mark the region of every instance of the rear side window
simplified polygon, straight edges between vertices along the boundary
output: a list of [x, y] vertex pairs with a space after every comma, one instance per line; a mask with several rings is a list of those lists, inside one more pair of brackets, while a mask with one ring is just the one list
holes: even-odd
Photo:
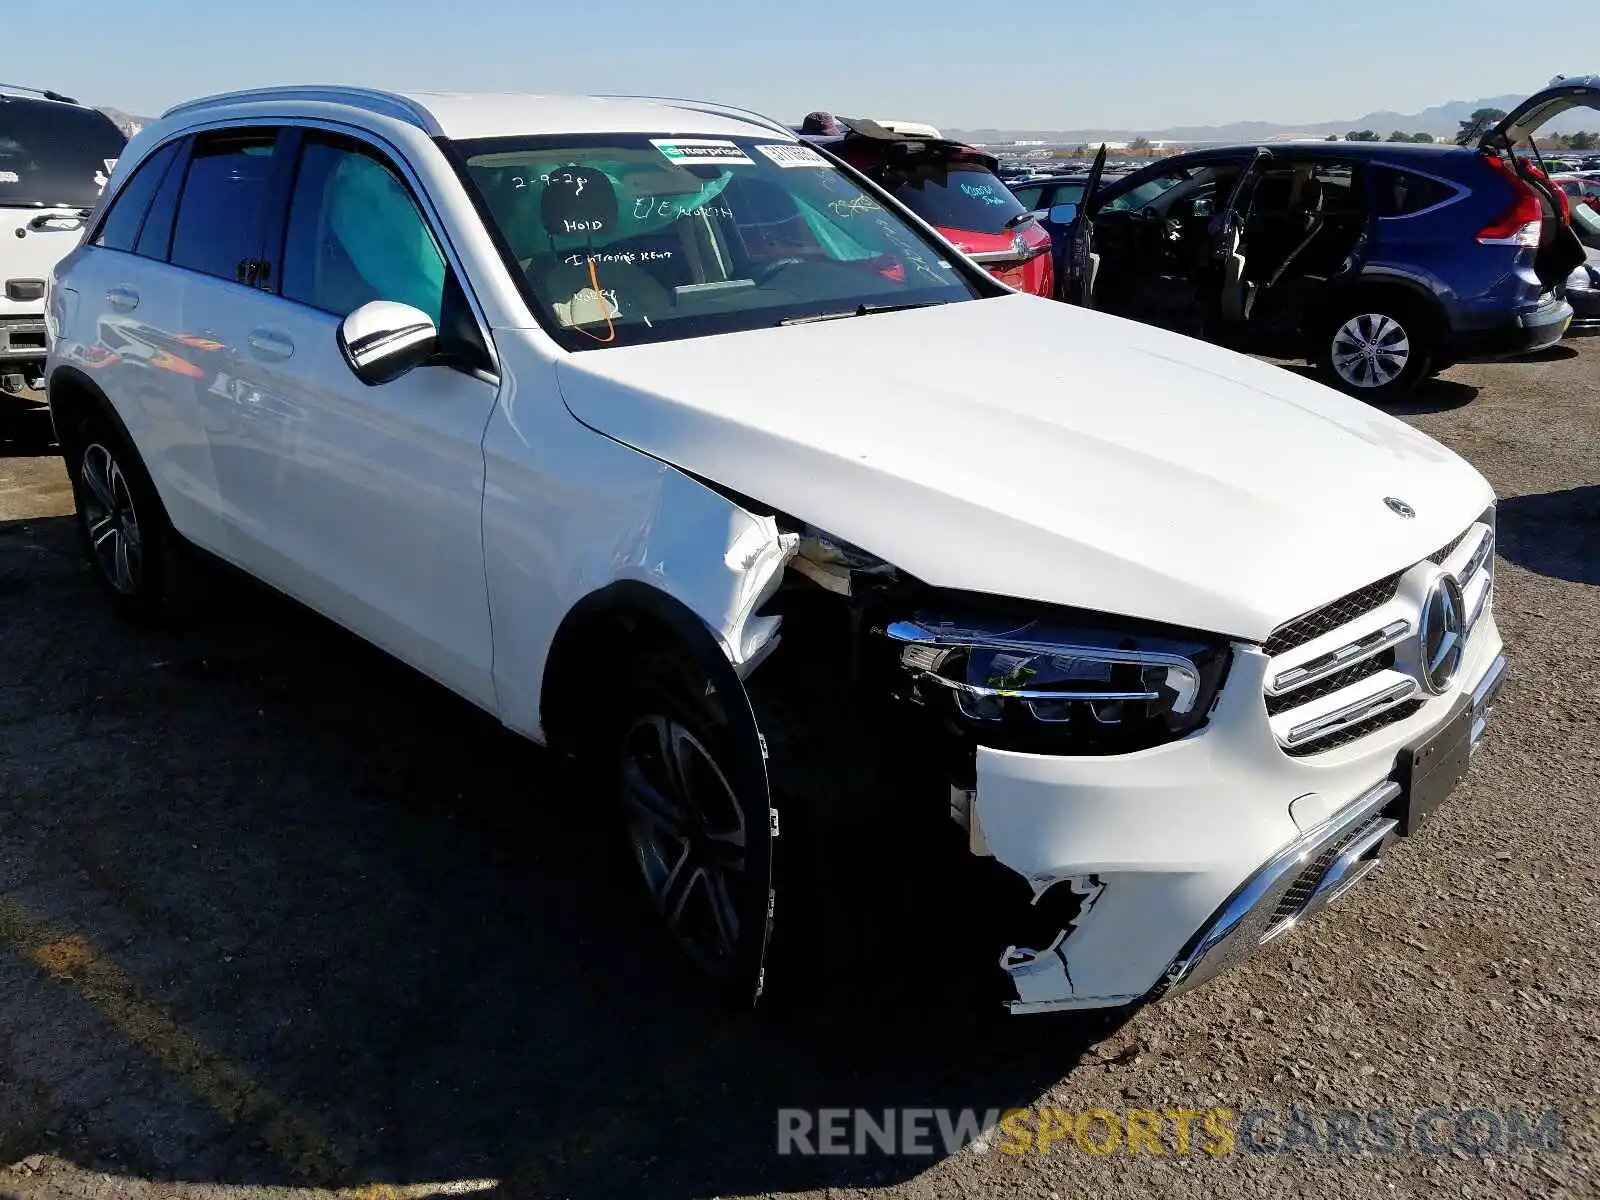
[[1456, 190], [1448, 185], [1428, 177], [1392, 168], [1380, 168], [1375, 171], [1375, 203], [1377, 215], [1381, 217], [1407, 216], [1442, 204], [1456, 195]]
[[318, 140], [306, 141], [291, 202], [283, 258], [281, 288], [282, 296], [343, 318], [369, 301], [386, 300], [409, 304], [441, 323], [447, 272], [445, 260], [409, 190], [389, 167], [361, 148]]
[[99, 230], [94, 245], [127, 252], [133, 251], [152, 201], [178, 152], [180, 142], [173, 142], [162, 147], [143, 161], [132, 176], [116, 196]]
[[929, 224], [946, 229], [982, 233], [1002, 233], [1011, 219], [1027, 211], [1005, 184], [980, 164], [930, 160], [910, 166], [894, 168], [886, 172], [882, 183], [898, 199]]
[[263, 210], [272, 172], [276, 135], [272, 132], [249, 131], [202, 135], [196, 141], [184, 183], [172, 239], [170, 261], [174, 264], [222, 279], [245, 282], [248, 265], [259, 256]]
[[184, 185], [186, 149], [180, 144], [175, 160], [169, 169], [150, 206], [134, 249], [139, 256], [165, 261], [169, 253], [178, 201]]

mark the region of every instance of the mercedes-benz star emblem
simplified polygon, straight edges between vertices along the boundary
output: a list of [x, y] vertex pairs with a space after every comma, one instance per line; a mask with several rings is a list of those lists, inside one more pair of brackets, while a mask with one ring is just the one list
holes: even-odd
[[1389, 509], [1397, 515], [1409, 520], [1417, 515], [1415, 509], [1404, 501], [1392, 496], [1384, 498], [1384, 502]]
[[1453, 576], [1441, 574], [1430, 587], [1422, 607], [1419, 628], [1422, 682], [1431, 694], [1441, 694], [1452, 684], [1460, 667], [1465, 643], [1465, 606], [1461, 589]]

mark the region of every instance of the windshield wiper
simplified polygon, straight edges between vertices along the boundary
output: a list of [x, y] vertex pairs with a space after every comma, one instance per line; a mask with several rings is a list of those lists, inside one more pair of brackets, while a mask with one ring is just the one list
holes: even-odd
[[945, 303], [944, 301], [926, 301], [920, 302], [886, 305], [869, 305], [864, 303], [852, 309], [834, 312], [828, 312], [784, 319], [779, 322], [780, 326], [800, 325], [936, 306]]
[[1025, 211], [1015, 215], [1004, 222], [1002, 229], [1007, 231], [1035, 217], [1032, 211]]

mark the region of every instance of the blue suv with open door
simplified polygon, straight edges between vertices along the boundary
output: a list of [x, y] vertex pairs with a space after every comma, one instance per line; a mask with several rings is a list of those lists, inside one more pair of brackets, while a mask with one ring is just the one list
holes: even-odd
[[[1404, 393], [1425, 377], [1464, 359], [1506, 357], [1538, 350], [1560, 341], [1573, 317], [1563, 284], [1585, 258], [1564, 195], [1539, 168], [1534, 132], [1561, 113], [1578, 106], [1600, 108], [1600, 76], [1558, 80], [1520, 105], [1473, 146], [1333, 142], [1216, 148], [1167, 158], [1114, 181], [1103, 180], [1104, 149], [1093, 167], [1081, 201], [1051, 213], [1053, 221], [1073, 225], [1062, 284], [1068, 300], [1249, 350], [1307, 357], [1328, 384], [1376, 402]], [[1533, 159], [1514, 151], [1524, 141], [1534, 147]]]

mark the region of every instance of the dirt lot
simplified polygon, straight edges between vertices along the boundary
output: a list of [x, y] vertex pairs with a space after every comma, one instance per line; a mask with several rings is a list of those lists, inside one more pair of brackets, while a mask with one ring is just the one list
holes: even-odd
[[[888, 1190], [907, 1196], [1600, 1195], [1600, 850], [1595, 808], [1600, 767], [1600, 344], [1524, 363], [1456, 368], [1408, 407], [1408, 417], [1476, 462], [1502, 494], [1499, 613], [1514, 671], [1474, 774], [1419, 839], [1392, 847], [1382, 869], [1338, 907], [1228, 979], [1109, 1030], [1074, 1020], [985, 1021], [940, 997], [871, 985], [804, 1018], [721, 1016], [652, 937], [597, 829], [596, 800], [544, 757], [319, 621], [244, 590], [221, 592], [212, 618], [182, 638], [117, 625], [79, 561], [65, 480], [37, 420], [9, 418], [0, 434], [0, 1165], [0, 1194], [112, 1196], [269, 1194], [330, 1185], [351, 1194], [659, 1195]], [[1267, 1145], [1282, 1137], [1290, 1109], [1391, 1109], [1401, 1125], [1440, 1105], [1445, 1153], [1254, 1153], [1088, 1154], [1063, 1141], [1049, 1155], [1000, 1153], [994, 1142], [932, 1157], [779, 1157], [774, 1151], [778, 1107], [1026, 1107], [1275, 1110]], [[1560, 1111], [1560, 1149], [1451, 1149], [1449, 1115], [1471, 1108]], [[921, 955], [938, 929], [883, 945], [884, 963]], [[901, 928], [927, 926], [909, 889]]]

